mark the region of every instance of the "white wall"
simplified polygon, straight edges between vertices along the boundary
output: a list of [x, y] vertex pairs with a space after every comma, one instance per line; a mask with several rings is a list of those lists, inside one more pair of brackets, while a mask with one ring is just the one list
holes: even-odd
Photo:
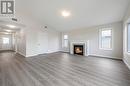
[[125, 63], [129, 66], [130, 69], [130, 53], [127, 52], [127, 23], [130, 22], [130, 4], [126, 14], [124, 18], [124, 29], [123, 30], [124, 34], [123, 37], [124, 35], [123, 40], [123, 47], [124, 59]]
[[48, 30], [48, 53], [50, 53], [60, 51], [60, 49], [61, 43], [60, 45], [61, 40], [60, 35], [61, 37], [60, 32], [58, 32], [54, 30]]
[[[93, 55], [106, 57], [115, 58], [119, 59], [123, 57], [123, 28], [122, 30], [123, 26], [122, 22], [119, 22], [115, 23], [103, 25], [93, 27], [80, 29], [69, 31], [71, 32], [66, 32], [64, 33], [69, 35], [69, 41], [85, 41], [89, 40], [90, 44], [89, 42], [89, 46], [90, 50], [89, 51], [90, 55]], [[99, 29], [100, 29], [104, 27], [111, 27], [113, 30], [113, 50], [100, 50], [99, 47]]]
[[[44, 53], [48, 53], [48, 44], [49, 46], [48, 41], [48, 33], [47, 29], [42, 29], [42, 30], [38, 32], [38, 53], [40, 54]], [[46, 46], [45, 47], [45, 45], [46, 45]]]
[[18, 50], [19, 48], [18, 52], [19, 52], [25, 56], [27, 57], [34, 56], [40, 54], [55, 52], [59, 51], [60, 49], [60, 32], [57, 31], [52, 28], [50, 28], [49, 25], [47, 29], [44, 28], [44, 26], [46, 25], [42, 24], [35, 19], [29, 15], [25, 13], [26, 14], [21, 13], [17, 13], [16, 16], [17, 19], [18, 17], [18, 23], [25, 25], [25, 27], [20, 29], [22, 30], [19, 33], [20, 39], [19, 37], [18, 44]]
[[27, 57], [34, 56], [40, 54], [49, 53], [56, 52], [60, 50], [60, 32], [47, 28], [48, 29], [44, 30], [46, 28], [38, 28], [40, 29], [36, 28], [38, 29], [33, 28], [35, 29], [31, 28], [33, 29], [29, 29], [25, 32], [27, 33], [26, 38], [27, 36], [26, 41], [26, 55]]
[[26, 57], [26, 34], [24, 30], [25, 29], [21, 29], [21, 30], [16, 32], [15, 37], [15, 45], [16, 43], [15, 47], [17, 48], [15, 51], [20, 54]]

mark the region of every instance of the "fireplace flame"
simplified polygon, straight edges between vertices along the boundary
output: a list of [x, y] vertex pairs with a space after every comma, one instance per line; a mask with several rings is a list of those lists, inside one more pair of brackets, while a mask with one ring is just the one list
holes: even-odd
[[76, 48], [75, 52], [76, 50], [76, 53], [82, 53], [82, 50], [80, 48]]

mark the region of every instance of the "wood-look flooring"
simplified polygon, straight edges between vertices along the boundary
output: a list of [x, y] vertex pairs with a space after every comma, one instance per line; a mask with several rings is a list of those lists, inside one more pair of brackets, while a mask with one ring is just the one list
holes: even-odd
[[130, 86], [130, 71], [122, 61], [118, 60], [106, 59], [107, 58], [90, 57], [78, 56], [70, 55], [66, 53], [56, 53], [45, 55], [41, 55], [33, 57], [25, 58], [20, 55], [13, 53], [15, 52], [11, 52], [7, 51], [9, 52], [1, 52], [0, 55], [0, 86]]

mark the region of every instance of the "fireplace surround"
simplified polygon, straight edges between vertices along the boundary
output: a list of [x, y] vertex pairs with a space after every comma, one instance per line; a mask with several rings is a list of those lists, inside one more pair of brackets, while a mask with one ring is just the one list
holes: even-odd
[[89, 41], [82, 41], [84, 42], [78, 41], [71, 41], [70, 44], [70, 54], [74, 54], [79, 55], [88, 56], [89, 54]]

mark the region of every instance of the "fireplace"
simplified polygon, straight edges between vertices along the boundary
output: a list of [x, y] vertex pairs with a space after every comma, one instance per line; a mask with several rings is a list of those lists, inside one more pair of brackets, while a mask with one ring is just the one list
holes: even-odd
[[73, 48], [74, 52], [73, 50], [74, 54], [79, 55], [84, 55], [84, 45], [74, 45], [74, 50]]
[[89, 55], [89, 40], [87, 41], [71, 41], [70, 44], [70, 54], [74, 54], [78, 55], [87, 56]]

